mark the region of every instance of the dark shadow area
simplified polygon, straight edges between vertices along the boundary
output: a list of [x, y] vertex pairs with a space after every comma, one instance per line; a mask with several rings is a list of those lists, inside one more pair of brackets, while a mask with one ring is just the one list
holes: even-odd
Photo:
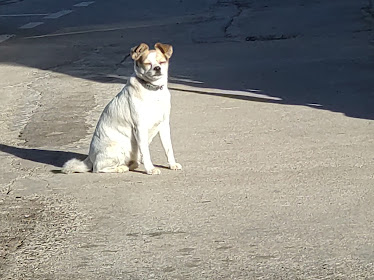
[[7, 5], [12, 4], [23, 1], [24, 0], [0, 0], [0, 5]]
[[31, 161], [37, 162], [45, 164], [52, 165], [58, 167], [62, 167], [65, 162], [73, 158], [76, 158], [82, 160], [88, 156], [83, 154], [78, 153], [61, 151], [56, 151], [37, 149], [33, 149], [21, 148], [0, 144], [0, 151], [6, 153], [13, 155], [17, 157]]
[[[61, 168], [65, 162], [71, 159], [75, 158], [80, 160], [84, 160], [88, 155], [78, 153], [61, 151], [46, 150], [40, 149], [32, 149], [15, 147], [7, 145], [0, 144], [0, 151], [5, 153], [10, 154], [19, 158], [31, 161], [50, 165]], [[166, 169], [171, 170], [167, 166], [155, 164], [154, 166], [162, 169]], [[130, 172], [148, 174], [144, 171], [138, 170], [131, 170]], [[60, 174], [62, 170], [52, 170], [52, 172], [56, 174]]]
[[158, 164], [154, 164], [154, 166], [161, 169], [165, 169], [169, 170], [171, 169], [167, 166]]
[[[329, 30], [319, 44], [319, 35], [312, 34], [309, 38], [315, 38], [317, 47], [309, 46], [313, 40], [302, 41], [308, 32], [307, 27], [296, 35], [272, 34], [231, 37], [226, 34], [229, 26], [222, 29], [217, 18], [208, 19], [201, 16], [191, 20], [183, 19], [199, 11], [212, 11], [218, 4], [210, 6], [209, 1], [195, 1], [179, 3], [170, 2], [167, 10], [154, 4], [153, 12], [144, 10], [145, 3], [130, 2], [126, 4], [111, 1], [104, 4], [96, 3], [83, 12], [73, 7], [73, 12], [59, 21], [46, 21], [40, 28], [20, 31], [14, 38], [0, 45], [0, 63], [24, 66], [58, 72], [75, 77], [103, 83], [125, 83], [125, 77], [132, 74], [132, 63], [129, 53], [130, 48], [141, 42], [146, 42], [151, 45], [159, 41], [173, 44], [175, 52], [171, 60], [170, 76], [200, 81], [198, 84], [176, 80], [171, 83], [193, 86], [191, 90], [178, 88], [176, 90], [253, 102], [263, 102], [303, 106], [340, 113], [352, 118], [374, 119], [374, 57], [359, 52], [364, 48], [357, 48], [351, 40], [345, 39], [335, 45], [327, 40], [328, 34], [336, 32]], [[352, 37], [372, 31], [362, 24], [361, 29], [350, 27]], [[250, 96], [251, 88], [259, 89], [261, 93], [273, 98]], [[15, 4], [9, 0], [7, 6], [22, 7], [21, 3]], [[243, 9], [248, 6], [250, 1], [239, 1]], [[204, 91], [205, 88], [221, 90], [226, 93]], [[132, 14], [123, 16], [124, 5]], [[225, 6], [235, 5], [236, 1], [225, 1]], [[315, 15], [314, 24], [319, 25], [319, 15]], [[263, 18], [264, 23], [271, 22], [272, 18]], [[7, 19], [7, 29], [11, 29], [11, 21]], [[227, 93], [227, 91], [239, 91], [244, 94]], [[362, 44], [365, 38], [353, 39]], [[359, 10], [351, 12], [357, 16], [361, 14]], [[243, 32], [251, 27], [242, 25]], [[182, 20], [170, 20], [171, 15]], [[337, 50], [336, 45], [342, 48], [349, 44], [347, 48]], [[289, 20], [285, 14], [283, 21]], [[180, 34], [192, 34], [187, 36]], [[143, 23], [139, 24], [141, 18]]]
[[[343, 87], [328, 90], [329, 85], [326, 85], [326, 90], [316, 90], [288, 89], [286, 84], [279, 85], [277, 89], [266, 91], [265, 95], [270, 98], [251, 96], [251, 91], [240, 88], [235, 88], [234, 84], [232, 88], [227, 88], [222, 86], [217, 88], [218, 92], [203, 91], [206, 88], [212, 89], [214, 85], [208, 82], [205, 82], [199, 86], [198, 90], [192, 89], [187, 89], [175, 88], [169, 85], [169, 89], [185, 92], [190, 92], [198, 94], [214, 96], [254, 102], [258, 102], [279, 104], [301, 106], [305, 106], [316, 109], [342, 113], [348, 117], [358, 118], [374, 120], [374, 82], [371, 90], [370, 88], [363, 91], [351, 91]], [[356, 86], [359, 88], [368, 88], [372, 85], [364, 83]], [[269, 78], [269, 84], [273, 84], [265, 88], [271, 88], [275, 85], [273, 80]], [[241, 94], [227, 93], [230, 91], [241, 91]], [[182, 82], [179, 84], [184, 84], [188, 86], [193, 86], [192, 84]], [[301, 83], [307, 83], [307, 79]], [[246, 91], [249, 95], [244, 95]], [[226, 93], [219, 92], [221, 90]], [[291, 80], [289, 83], [292, 84]]]

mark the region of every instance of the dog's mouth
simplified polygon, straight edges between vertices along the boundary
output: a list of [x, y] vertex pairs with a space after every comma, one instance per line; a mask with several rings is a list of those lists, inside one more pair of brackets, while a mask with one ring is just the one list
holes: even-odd
[[152, 77], [159, 78], [163, 76], [164, 75], [160, 72], [157, 72], [153, 74]]

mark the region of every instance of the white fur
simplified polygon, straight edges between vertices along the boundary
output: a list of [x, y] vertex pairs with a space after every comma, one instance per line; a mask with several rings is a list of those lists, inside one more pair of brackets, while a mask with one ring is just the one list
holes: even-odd
[[[149, 145], [156, 134], [159, 133], [166, 154], [170, 169], [176, 170], [181, 169], [181, 165], [176, 163], [171, 142], [169, 121], [170, 113], [170, 93], [167, 87], [167, 79], [168, 63], [164, 63], [160, 64], [156, 59], [155, 52], [149, 52], [147, 59], [151, 65], [140, 65], [134, 64], [135, 74], [130, 78], [125, 86], [121, 91], [105, 108], [100, 117], [91, 141], [88, 157], [83, 161], [73, 159], [66, 162], [63, 167], [62, 172], [66, 173], [79, 172], [86, 172], [91, 170], [94, 172], [125, 172], [137, 168], [138, 164], [142, 161], [146, 170], [147, 174], [160, 174], [160, 170], [155, 168], [151, 160], [149, 149]], [[136, 78], [137, 76], [153, 85], [158, 86], [163, 85], [163, 89], [153, 90], [148, 89]], [[161, 66], [161, 75], [157, 75], [153, 69], [157, 66]]]
[[68, 173], [79, 172], [77, 173], [86, 172], [92, 170], [92, 164], [88, 157], [83, 161], [79, 160], [74, 158], [65, 163], [63, 167], [63, 171], [64, 173]]

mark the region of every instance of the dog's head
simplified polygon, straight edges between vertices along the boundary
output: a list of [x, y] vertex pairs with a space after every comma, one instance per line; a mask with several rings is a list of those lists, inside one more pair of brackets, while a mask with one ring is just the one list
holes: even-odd
[[167, 79], [168, 72], [169, 60], [173, 52], [173, 49], [171, 45], [164, 44], [160, 43], [155, 43], [154, 50], [150, 50], [147, 44], [141, 42], [141, 44], [131, 49], [131, 56], [134, 61], [134, 67], [136, 75], [141, 78], [145, 80], [150, 82], [154, 82], [160, 80]]

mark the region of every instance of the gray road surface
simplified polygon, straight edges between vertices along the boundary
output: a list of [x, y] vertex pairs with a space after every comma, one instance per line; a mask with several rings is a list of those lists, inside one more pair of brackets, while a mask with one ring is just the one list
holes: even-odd
[[[0, 278], [9, 279], [374, 279], [374, 195], [374, 115], [373, 20], [362, 8], [369, 2], [344, 0], [324, 1], [252, 1], [248, 0], [230, 1], [86, 1], [0, 0]], [[152, 45], [158, 41], [174, 45], [169, 86], [172, 92], [172, 135], [176, 159], [185, 167], [181, 173], [163, 169], [161, 176], [146, 176], [143, 169], [125, 174], [59, 174], [62, 164], [71, 157], [84, 157], [96, 122], [104, 106], [121, 88], [132, 71], [132, 63], [128, 57], [129, 49], [142, 41]], [[153, 162], [162, 167], [167, 163], [158, 139], [151, 146]]]

